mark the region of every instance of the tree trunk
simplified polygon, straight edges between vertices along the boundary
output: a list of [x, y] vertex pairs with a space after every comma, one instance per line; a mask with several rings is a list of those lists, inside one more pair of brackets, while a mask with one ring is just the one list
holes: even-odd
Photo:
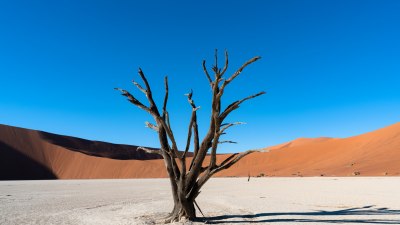
[[[194, 200], [187, 199], [181, 195], [177, 193], [172, 193], [177, 197], [173, 199], [177, 199], [174, 203], [174, 207], [172, 211], [166, 221], [167, 223], [172, 222], [176, 222], [184, 220], [189, 220], [193, 221], [196, 217], [196, 212], [194, 204]], [[182, 198], [178, 197], [181, 196]]]

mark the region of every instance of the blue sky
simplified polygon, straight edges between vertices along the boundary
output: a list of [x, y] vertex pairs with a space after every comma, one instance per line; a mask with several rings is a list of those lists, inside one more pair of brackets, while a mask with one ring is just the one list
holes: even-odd
[[261, 55], [262, 59], [249, 67], [227, 90], [224, 104], [262, 90], [269, 92], [263, 96], [246, 103], [230, 117], [228, 121], [245, 121], [246, 125], [232, 129], [226, 139], [238, 141], [239, 145], [221, 145], [221, 152], [234, 152], [276, 144], [300, 137], [316, 137], [321, 136], [346, 137], [374, 130], [400, 121], [400, 1], [29, 1], [0, 1], [0, 123], [102, 141], [149, 146], [158, 146], [156, 133], [144, 127], [144, 121], [151, 121], [150, 117], [129, 103], [112, 88], [119, 87], [129, 89], [139, 97], [141, 93], [135, 91], [130, 81], [139, 78], [135, 72], [141, 66], [148, 77], [159, 104], [163, 97], [163, 77], [168, 74], [170, 82], [170, 96], [169, 109], [179, 144], [183, 146], [191, 110], [183, 94], [193, 88], [196, 104], [202, 106], [199, 115], [200, 133], [204, 135], [208, 125], [210, 90], [201, 67], [201, 60], [206, 59], [212, 64], [214, 49], [228, 50], [230, 54], [230, 74], [250, 57]]

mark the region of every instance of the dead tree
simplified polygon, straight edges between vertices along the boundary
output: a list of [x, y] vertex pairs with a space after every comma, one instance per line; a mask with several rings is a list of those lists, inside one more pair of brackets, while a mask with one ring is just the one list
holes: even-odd
[[[171, 126], [167, 109], [168, 96], [169, 90], [167, 76], [164, 80], [165, 86], [165, 95], [161, 112], [155, 103], [149, 83], [143, 71], [139, 68], [138, 73], [144, 83], [144, 87], [135, 81], [133, 83], [146, 97], [148, 101], [148, 105], [144, 104], [127, 91], [119, 88], [115, 88], [133, 104], [150, 114], [154, 118], [155, 124], [146, 122], [146, 126], [154, 130], [158, 133], [160, 145], [160, 150], [147, 149], [142, 147], [143, 150], [149, 153], [159, 154], [163, 157], [170, 182], [174, 203], [174, 207], [165, 222], [179, 221], [182, 219], [192, 220], [196, 218], [195, 200], [204, 184], [215, 174], [230, 167], [247, 155], [258, 150], [250, 150], [245, 152], [232, 154], [220, 163], [217, 163], [217, 148], [220, 143], [235, 143], [231, 141], [221, 141], [220, 138], [230, 127], [241, 124], [240, 122], [230, 123], [224, 123], [225, 119], [244, 102], [248, 100], [259, 96], [265, 94], [265, 92], [260, 92], [229, 104], [225, 109], [221, 109], [221, 99], [227, 86], [236, 78], [240, 75], [244, 68], [260, 59], [258, 56], [251, 59], [246, 62], [228, 78], [222, 78], [228, 68], [228, 53], [225, 51], [225, 62], [222, 68], [218, 67], [218, 60], [217, 51], [215, 51], [215, 63], [212, 69], [214, 77], [212, 77], [206, 67], [206, 61], [203, 59], [203, 69], [212, 90], [212, 107], [208, 131], [201, 143], [199, 137], [197, 117], [197, 111], [200, 107], [197, 106], [192, 98], [193, 92], [187, 93], [187, 98], [192, 110], [191, 117], [188, 128], [187, 142], [185, 148], [179, 151]], [[193, 155], [189, 164], [185, 161], [193, 138]], [[207, 155], [209, 155], [210, 159], [209, 163], [203, 163]]]

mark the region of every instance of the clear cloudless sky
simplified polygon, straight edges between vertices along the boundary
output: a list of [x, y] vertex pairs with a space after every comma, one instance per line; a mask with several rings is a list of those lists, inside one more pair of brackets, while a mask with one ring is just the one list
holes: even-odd
[[202, 107], [199, 111], [200, 133], [204, 135], [208, 125], [211, 93], [200, 62], [205, 59], [212, 65], [214, 49], [218, 48], [222, 59], [224, 49], [229, 50], [231, 64], [227, 74], [233, 73], [243, 62], [259, 54], [263, 59], [248, 67], [226, 92], [224, 104], [265, 89], [267, 94], [243, 104], [228, 120], [248, 122], [243, 126], [232, 128], [226, 138], [240, 144], [221, 146], [221, 152], [235, 152], [277, 144], [300, 137], [316, 137], [320, 136], [349, 137], [400, 122], [400, 1], [367, 1], [328, 1], [286, 1], [204, 1], [72, 1], [35, 1], [1, 0], [0, 8], [0, 123], [101, 141], [159, 147], [155, 132], [144, 127], [144, 121], [152, 121], [151, 117], [128, 102], [112, 88], [117, 87], [126, 88], [144, 101], [143, 96], [131, 84], [132, 79], [140, 80], [136, 68], [141, 67], [148, 77], [157, 101], [161, 105], [163, 96], [163, 77], [168, 74], [170, 82], [170, 94], [169, 109], [173, 126], [180, 146], [184, 146], [191, 109], [184, 95], [192, 88], [196, 104]]

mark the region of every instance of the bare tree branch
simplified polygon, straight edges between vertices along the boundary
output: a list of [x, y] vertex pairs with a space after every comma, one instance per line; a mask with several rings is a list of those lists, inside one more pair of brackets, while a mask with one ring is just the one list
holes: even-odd
[[172, 149], [175, 155], [174, 157], [176, 157], [180, 158], [177, 145], [175, 139], [174, 135], [170, 126], [169, 124], [168, 126], [164, 120], [160, 120], [160, 124], [161, 123], [164, 128], [165, 126], [165, 130], [168, 136], [172, 143]]
[[137, 150], [142, 150], [146, 152], [147, 153], [153, 154], [157, 154], [162, 155], [161, 151], [159, 150], [151, 149], [140, 146], [141, 147], [137, 147]]
[[221, 135], [226, 133], [224, 132], [229, 128], [233, 126], [238, 125], [247, 124], [243, 122], [235, 122], [233, 123], [229, 123], [223, 124], [222, 123], [221, 128], [219, 132]]
[[174, 154], [173, 151], [171, 155], [170, 153], [169, 156], [172, 163], [174, 173], [176, 182], [180, 182], [178, 180], [182, 173], [181, 173], [175, 160], [176, 158], [173, 154]]
[[138, 71], [139, 76], [140, 76], [144, 83], [146, 87], [146, 90], [149, 92], [151, 92], [151, 89], [146, 77], [143, 72], [141, 68], [139, 68]]
[[256, 94], [252, 95], [240, 100], [236, 101], [232, 103], [222, 112], [220, 116], [219, 116], [221, 121], [222, 121], [234, 110], [238, 108], [239, 108], [240, 104], [250, 99], [257, 97], [266, 93], [266, 92], [263, 91]]
[[196, 112], [199, 107], [197, 107], [193, 109], [194, 116], [192, 125], [193, 131], [193, 142], [194, 146], [193, 157], [190, 166], [189, 170], [191, 170], [192, 167], [196, 158], [200, 147], [199, 140], [199, 135], [197, 121], [197, 116]]
[[140, 108], [150, 113], [151, 113], [151, 111], [148, 107], [143, 104], [138, 100], [131, 94], [127, 91], [123, 89], [119, 88], [114, 88], [114, 89], [119, 91], [121, 92], [123, 96], [127, 97], [130, 102]]
[[215, 63], [214, 67], [217, 68], [218, 68], [218, 49], [215, 49], [215, 56], [214, 54], [215, 59]]
[[235, 153], [231, 155], [222, 162], [218, 167], [223, 166], [224, 165], [237, 155], [240, 153]]
[[159, 132], [159, 130], [158, 126], [155, 125], [147, 121], [145, 123], [146, 127], [147, 127], [154, 130], [154, 131]]
[[157, 115], [159, 115], [159, 113], [155, 103], [152, 96], [152, 92], [149, 84], [146, 77], [143, 72], [141, 68], [139, 68], [138, 73], [141, 78], [142, 79], [144, 83], [146, 88], [146, 92], [145, 93], [148, 100], [150, 104], [150, 106], [149, 108]]
[[187, 96], [189, 104], [191, 105], [192, 109], [192, 114], [191, 119], [189, 125], [189, 131], [185, 153], [188, 151], [190, 144], [190, 139], [192, 134], [192, 130], [193, 128], [194, 138], [194, 153], [192, 161], [189, 169], [191, 169], [193, 162], [196, 157], [197, 152], [199, 148], [199, 139], [198, 132], [197, 119], [197, 115], [196, 111], [201, 107], [196, 107], [196, 106], [192, 98], [193, 94], [193, 90], [191, 90], [188, 94], [184, 94]]
[[262, 57], [257, 56], [255, 57], [254, 57], [243, 64], [232, 76], [225, 80], [221, 87], [221, 89], [223, 89], [233, 80], [238, 76], [240, 75], [240, 74], [243, 70], [245, 68], [249, 65], [260, 59]]
[[193, 94], [193, 90], [191, 90], [188, 94], [184, 94], [187, 96], [189, 104], [191, 105], [192, 109], [192, 113], [191, 118], [189, 124], [187, 139], [187, 141], [184, 153], [183, 152], [182, 158], [185, 159], [185, 157], [190, 147], [190, 142], [192, 134], [193, 124], [196, 119], [197, 121], [196, 112], [198, 108], [195, 104], [192, 98]]
[[162, 115], [163, 119], [167, 118], [165, 117], [168, 116], [167, 109], [166, 110], [167, 106], [168, 96], [169, 95], [168, 91], [169, 93], [168, 82], [168, 78], [169, 77], [165, 76], [164, 81], [165, 90], [165, 94], [163, 106], [163, 117]]
[[[218, 51], [219, 50], [215, 49], [215, 56], [214, 54], [215, 60], [215, 64], [212, 68], [213, 72], [214, 70], [215, 76], [217, 78], [217, 77], [219, 78], [220, 76], [220, 72], [221, 72], [219, 68], [218, 67]], [[216, 79], [217, 80], [219, 79]]]
[[202, 173], [210, 168], [207, 166], [205, 167], [201, 167], [200, 172]]
[[207, 61], [203, 60], [202, 64], [204, 72], [212, 88], [212, 83], [213, 83], [211, 78], [206, 67], [206, 62]]
[[[194, 122], [190, 122], [188, 131], [187, 140], [186, 146], [184, 152], [181, 157], [183, 159], [185, 159], [187, 152], [189, 151], [191, 138], [192, 134], [192, 123]], [[193, 119], [193, 116], [192, 117]]]
[[214, 174], [222, 170], [227, 169], [236, 163], [241, 159], [246, 156], [252, 153], [259, 152], [267, 152], [269, 151], [261, 150], [250, 150], [243, 152], [236, 155], [235, 156], [237, 157], [235, 157], [228, 162], [227, 160], [225, 163], [221, 163], [221, 165], [215, 169], [214, 170], [212, 173]]
[[226, 140], [224, 141], [219, 141], [218, 144], [228, 143], [233, 144], [237, 144], [238, 142]]
[[188, 96], [188, 101], [192, 108], [192, 114], [191, 119], [189, 124], [189, 128], [187, 142], [186, 148], [182, 158], [183, 158], [182, 163], [183, 163], [182, 168], [186, 169], [186, 155], [189, 149], [191, 136], [192, 134], [192, 130], [193, 128], [194, 137], [194, 141], [193, 139], [194, 145], [194, 154], [192, 160], [190, 164], [189, 170], [191, 170], [196, 157], [197, 153], [199, 149], [199, 138], [197, 122], [197, 113], [196, 111], [201, 107], [196, 107], [196, 106], [192, 98], [193, 94], [193, 90], [191, 90], [190, 93], [186, 94], [187, 98]]
[[229, 63], [228, 58], [228, 53], [225, 49], [225, 64], [223, 70], [222, 68], [221, 76], [223, 76], [227, 70], [228, 68], [228, 61]]
[[147, 95], [147, 93], [146, 89], [145, 89], [138, 83], [133, 80], [132, 79], [132, 83], [142, 92], [146, 95]]
[[[193, 121], [193, 124], [192, 124], [194, 132], [193, 131], [194, 135], [194, 155], [196, 155], [198, 150], [199, 150], [199, 135], [197, 122], [197, 115], [195, 115], [196, 117]], [[195, 111], [200, 108], [198, 107], [196, 107]]]

